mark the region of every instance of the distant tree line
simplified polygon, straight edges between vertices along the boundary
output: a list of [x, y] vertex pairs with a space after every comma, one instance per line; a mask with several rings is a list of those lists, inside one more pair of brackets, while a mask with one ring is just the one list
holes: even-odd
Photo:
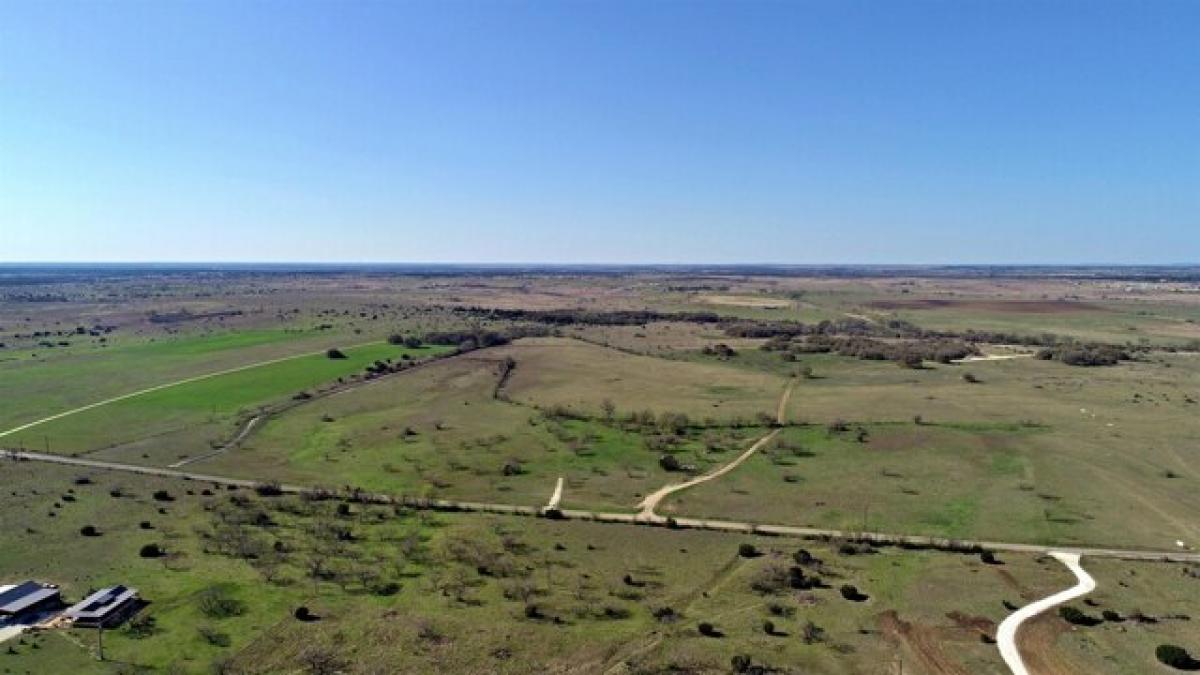
[[580, 325], [642, 325], [654, 322], [720, 323], [725, 319], [715, 312], [683, 312], [667, 313], [650, 310], [624, 310], [602, 311], [575, 309], [530, 310], [526, 309], [491, 309], [475, 307], [453, 307], [451, 311], [485, 317], [496, 320], [525, 321], [559, 326]]
[[945, 363], [979, 353], [978, 346], [961, 340], [941, 338], [921, 340], [909, 340], [887, 341], [866, 337], [837, 337], [826, 335], [815, 335], [798, 340], [779, 337], [772, 338], [762, 345], [763, 350], [783, 352], [785, 358], [795, 358], [796, 354], [813, 353], [831, 353], [868, 360], [891, 360], [909, 366], [919, 366], [924, 360]]
[[1116, 365], [1119, 361], [1131, 359], [1130, 353], [1124, 348], [1114, 345], [1095, 343], [1082, 344], [1069, 343], [1041, 349], [1036, 355], [1038, 359], [1045, 360], [1056, 360], [1068, 365], [1079, 366], [1107, 366]]
[[460, 352], [503, 345], [509, 343], [513, 340], [525, 337], [542, 337], [550, 335], [551, 331], [544, 326], [530, 325], [514, 325], [501, 330], [489, 330], [478, 328], [429, 332], [425, 334], [423, 341], [428, 344], [456, 346]]
[[[480, 318], [558, 327], [569, 326], [640, 326], [657, 322], [681, 322], [720, 326], [727, 336], [742, 338], [774, 338], [789, 339], [827, 336], [938, 341], [934, 350], [944, 352], [949, 345], [1007, 344], [1048, 348], [1070, 354], [1063, 362], [1078, 366], [1095, 357], [1105, 360], [1116, 352], [1132, 353], [1154, 349], [1166, 351], [1200, 351], [1200, 340], [1171, 345], [1087, 343], [1084, 354], [1077, 353], [1081, 348], [1074, 338], [1051, 333], [1029, 334], [977, 330], [953, 331], [925, 329], [902, 319], [873, 321], [852, 317], [809, 323], [790, 320], [758, 320], [727, 316], [712, 312], [663, 312], [652, 310], [624, 310], [602, 311], [579, 309], [532, 310], [528, 309], [493, 309], [477, 307], [447, 307], [448, 311]], [[448, 336], [463, 332], [434, 334]], [[929, 360], [938, 360], [936, 352]], [[968, 350], [963, 356], [978, 352]], [[456, 344], [452, 342], [439, 342], [435, 344]], [[521, 337], [510, 333], [511, 338]]]

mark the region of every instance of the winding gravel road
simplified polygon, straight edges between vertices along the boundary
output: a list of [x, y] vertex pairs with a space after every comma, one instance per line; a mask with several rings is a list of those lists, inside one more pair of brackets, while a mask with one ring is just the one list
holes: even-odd
[[[731, 471], [748, 459], [779, 434], [780, 429], [775, 429], [757, 440], [745, 451], [732, 461], [714, 471], [681, 483], [667, 485], [646, 496], [638, 505], [640, 518], [649, 521], [662, 521], [666, 519], [654, 512], [663, 498], [675, 493], [717, 478]], [[777, 422], [782, 425], [786, 423], [786, 410], [795, 381], [791, 379], [785, 388], [777, 406]]]
[[1023, 622], [1051, 608], [1087, 594], [1096, 588], [1096, 582], [1080, 565], [1080, 554], [1074, 552], [1052, 551], [1048, 554], [1066, 565], [1076, 576], [1078, 583], [1074, 586], [1024, 606], [1004, 619], [997, 630], [997, 644], [1002, 657], [1014, 675], [1030, 675], [1021, 657], [1016, 640], [1018, 630]]

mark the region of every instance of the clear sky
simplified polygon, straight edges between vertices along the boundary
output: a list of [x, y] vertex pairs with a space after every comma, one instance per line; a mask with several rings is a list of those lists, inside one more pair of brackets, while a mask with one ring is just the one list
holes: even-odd
[[780, 262], [785, 263], [1200, 262], [1200, 2], [982, 1], [615, 2], [233, 2], [199, 1], [73, 2], [0, 0], [0, 261]]

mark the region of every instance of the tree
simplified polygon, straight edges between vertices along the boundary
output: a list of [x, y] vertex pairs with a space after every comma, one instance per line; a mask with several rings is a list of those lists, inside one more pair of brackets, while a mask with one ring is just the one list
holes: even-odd
[[1179, 646], [1170, 644], [1161, 644], [1156, 649], [1155, 653], [1157, 660], [1164, 664], [1179, 670], [1192, 671], [1200, 670], [1200, 661], [1192, 657], [1187, 650]]
[[347, 358], [346, 354], [339, 349], [335, 348], [331, 348], [326, 351], [327, 358], [332, 359], [345, 359]]
[[1073, 606], [1064, 606], [1059, 609], [1060, 617], [1069, 623], [1076, 625], [1088, 627], [1098, 625], [1104, 622], [1100, 619], [1089, 615]]
[[697, 628], [700, 634], [707, 637], [721, 637], [722, 635], [720, 631], [711, 623], [707, 622], [700, 622]]
[[846, 584], [840, 587], [840, 592], [843, 598], [855, 602], [862, 602], [868, 599], [868, 596], [860, 592], [855, 585]]
[[139, 552], [140, 557], [145, 558], [158, 558], [165, 555], [165, 551], [157, 544], [151, 544], [143, 545]]
[[615, 405], [611, 399], [605, 398], [601, 404], [602, 413], [605, 421], [611, 423], [615, 417], [616, 409]]

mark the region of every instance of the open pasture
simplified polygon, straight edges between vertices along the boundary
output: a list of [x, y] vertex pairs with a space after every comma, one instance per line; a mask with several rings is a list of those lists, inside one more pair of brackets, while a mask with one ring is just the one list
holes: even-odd
[[605, 400], [611, 401], [621, 414], [647, 409], [657, 412], [681, 412], [697, 420], [708, 418], [723, 420], [738, 418], [752, 419], [761, 414], [773, 415], [787, 381], [783, 378], [714, 364], [685, 363], [626, 353], [579, 341], [547, 338], [522, 340], [497, 351], [500, 355], [513, 357], [517, 365], [504, 391], [514, 401], [545, 407], [562, 406], [598, 415]]
[[109, 458], [134, 459], [141, 455], [153, 462], [168, 463], [209, 450], [232, 437], [239, 421], [244, 421], [262, 406], [283, 401], [310, 388], [329, 385], [342, 378], [361, 373], [364, 368], [377, 360], [427, 357], [446, 351], [440, 347], [405, 348], [380, 342], [344, 348], [345, 358], [329, 358], [324, 352], [288, 357], [144, 393], [52, 420], [4, 437], [4, 444], [10, 447], [27, 447], [67, 454], [96, 453]]
[[[747, 655], [757, 664], [828, 674], [875, 672], [901, 655], [909, 673], [1004, 673], [990, 637], [1010, 604], [1021, 604], [1068, 583], [1068, 573], [1056, 563], [1023, 555], [1001, 555], [997, 565], [973, 555], [849, 547], [788, 539], [470, 514], [423, 514], [381, 507], [262, 496], [192, 483], [20, 463], [6, 465], [0, 477], [0, 504], [15, 513], [21, 547], [6, 547], [0, 558], [5, 575], [33, 576], [61, 584], [68, 597], [79, 597], [91, 586], [122, 582], [138, 587], [150, 604], [128, 625], [105, 633], [106, 664], [91, 660], [96, 638], [91, 630], [26, 637], [0, 658], [15, 673], [68, 665], [86, 673], [112, 673], [131, 665], [170, 672], [272, 673], [311, 669], [313, 663], [336, 663], [349, 672], [607, 672], [643, 672], [685, 664], [699, 672], [726, 672], [734, 656]], [[1054, 615], [1037, 628], [1034, 656], [1055, 659], [1067, 672], [1118, 672], [1149, 663], [1156, 643], [1187, 638], [1185, 621], [1165, 618], [1188, 610], [1200, 589], [1181, 566], [1095, 562], [1097, 576], [1112, 587], [1096, 608], [1161, 617], [1155, 624], [1133, 621], [1072, 630]], [[822, 583], [806, 591], [789, 587], [787, 571], [801, 548], [812, 557], [799, 567]], [[144, 559], [137, 552], [149, 542], [163, 546], [165, 557]], [[839, 587], [850, 583], [866, 598], [857, 602], [842, 598]], [[268, 557], [246, 558], [245, 545], [277, 551]], [[301, 622], [292, 615], [303, 605], [318, 619]], [[97, 525], [100, 537], [79, 536], [83, 524]], [[701, 635], [699, 624], [712, 624], [716, 637]], [[344, 531], [352, 536], [326, 540], [323, 533]]]
[[[904, 370], [892, 364], [820, 355], [801, 359], [796, 365], [811, 364], [813, 379], [800, 380], [790, 400], [790, 418], [811, 424], [810, 428], [784, 431], [783, 439], [804, 449], [798, 456], [758, 456], [720, 481], [680, 494], [674, 503], [681, 513], [756, 515], [762, 520], [862, 529], [865, 510], [867, 528], [885, 531], [908, 531], [962, 537], [1109, 545], [1124, 542], [1155, 548], [1200, 541], [1200, 531], [1188, 514], [1200, 507], [1200, 456], [1195, 445], [1200, 362], [1192, 355], [1162, 356], [1105, 369], [1087, 370], [1026, 358]], [[847, 431], [828, 431], [840, 421]], [[856, 440], [860, 426], [865, 432], [862, 443]], [[969, 371], [977, 382], [962, 378]]]
[[[504, 352], [489, 350], [443, 360], [327, 397], [315, 399], [268, 418], [237, 450], [194, 465], [198, 470], [242, 476], [264, 476], [294, 482], [355, 486], [377, 491], [540, 506], [547, 502], [559, 476], [565, 479], [563, 506], [617, 510], [631, 509], [641, 495], [670, 480], [643, 432], [600, 420], [560, 418], [496, 396], [504, 362]], [[724, 461], [759, 431], [752, 427], [743, 429], [693, 430], [671, 449], [683, 461], [703, 468]]]

